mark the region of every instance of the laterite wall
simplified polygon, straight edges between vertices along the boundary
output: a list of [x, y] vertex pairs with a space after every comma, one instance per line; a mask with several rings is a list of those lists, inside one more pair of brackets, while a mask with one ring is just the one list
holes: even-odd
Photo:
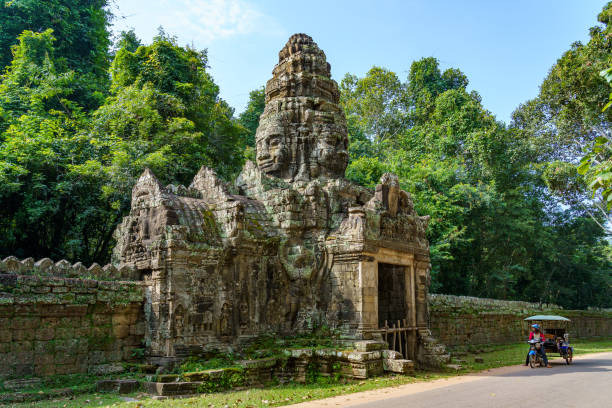
[[35, 268], [7, 268], [0, 264], [0, 338], [0, 379], [33, 375], [42, 376], [57, 374], [113, 372], [120, 369], [118, 362], [133, 360], [141, 348], [145, 330], [143, 314], [143, 287], [141, 282], [88, 279], [52, 276], [54, 272], [51, 268], [46, 276], [38, 275]]
[[517, 342], [525, 339], [528, 335], [528, 324], [522, 320], [530, 315], [541, 314], [551, 314], [563, 316], [571, 319], [570, 334], [573, 338], [606, 337], [612, 337], [612, 311], [608, 310], [599, 311], [565, 310], [555, 305], [541, 305], [533, 303], [436, 294], [429, 294], [429, 313], [430, 327], [434, 336], [443, 343], [449, 346]]

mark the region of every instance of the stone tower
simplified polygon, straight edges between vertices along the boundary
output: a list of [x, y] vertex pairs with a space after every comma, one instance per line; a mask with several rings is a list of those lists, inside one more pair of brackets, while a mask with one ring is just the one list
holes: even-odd
[[266, 88], [266, 104], [256, 135], [257, 165], [262, 172], [289, 181], [307, 181], [318, 178], [343, 178], [348, 161], [348, 140], [345, 116], [339, 106], [339, 93], [337, 83], [331, 79], [330, 67], [323, 52], [310, 37], [304, 34], [294, 34], [279, 53], [279, 62], [273, 70], [273, 78], [268, 81]]
[[221, 181], [212, 170], [202, 167], [188, 188], [181, 186], [163, 186], [149, 170], [145, 171], [133, 189], [131, 211], [116, 231], [115, 263], [136, 269], [147, 284], [146, 335], [149, 353], [159, 356], [180, 356], [192, 350], [233, 345], [263, 333], [292, 334], [320, 325], [334, 328], [353, 338], [370, 338], [386, 322], [402, 321], [411, 331], [411, 344], [406, 357], [414, 359], [431, 349], [427, 328], [427, 294], [429, 283], [429, 245], [425, 235], [428, 219], [415, 213], [410, 195], [401, 190], [396, 175], [385, 174], [374, 192], [344, 179], [348, 159], [346, 119], [339, 105], [339, 93], [324, 54], [309, 36], [296, 33], [279, 52], [279, 60], [266, 87], [266, 103], [256, 135], [257, 163], [247, 162], [237, 180], [231, 184]]

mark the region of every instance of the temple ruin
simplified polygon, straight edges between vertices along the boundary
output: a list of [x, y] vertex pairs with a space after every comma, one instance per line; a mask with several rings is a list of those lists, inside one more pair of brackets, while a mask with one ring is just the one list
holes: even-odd
[[429, 245], [426, 236], [428, 218], [416, 214], [410, 194], [401, 190], [396, 175], [384, 174], [374, 192], [349, 181], [344, 176], [348, 160], [348, 141], [346, 120], [339, 102], [339, 92], [324, 53], [308, 35], [296, 34], [284, 45], [265, 91], [265, 106], [256, 135], [256, 163], [247, 162], [236, 181], [231, 185], [219, 179], [213, 170], [202, 167], [189, 187], [163, 186], [149, 169], [144, 172], [133, 189], [131, 211], [115, 232], [117, 243], [112, 260], [117, 267], [134, 269], [145, 284], [146, 346], [152, 356], [181, 356], [205, 347], [235, 346], [264, 333], [289, 335], [324, 326], [338, 330], [347, 338], [361, 339], [380, 338], [379, 328], [395, 322], [408, 330], [409, 340], [405, 358], [422, 360], [434, 342], [427, 329], [427, 294], [430, 281]]

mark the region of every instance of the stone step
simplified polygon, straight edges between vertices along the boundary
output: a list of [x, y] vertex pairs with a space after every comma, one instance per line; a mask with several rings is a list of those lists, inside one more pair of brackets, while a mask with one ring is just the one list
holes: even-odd
[[414, 372], [414, 363], [412, 360], [402, 359], [383, 359], [383, 367], [385, 371], [394, 372], [392, 373], [408, 374]]
[[40, 378], [31, 377], [33, 378], [17, 379], [4, 381], [3, 385], [5, 389], [17, 391], [23, 389], [34, 388], [40, 386], [41, 382]]
[[151, 382], [146, 382], [143, 384], [146, 392], [153, 395], [158, 396], [168, 396], [191, 395], [198, 393], [198, 388], [203, 382], [173, 382], [169, 383]]
[[387, 349], [389, 347], [388, 343], [384, 341], [374, 340], [365, 340], [359, 341], [354, 342], [354, 349], [359, 352], [365, 352], [381, 350]]
[[121, 394], [128, 394], [134, 392], [138, 389], [139, 385], [139, 381], [135, 380], [123, 379], [119, 379], [115, 380], [101, 380], [96, 383], [96, 388], [98, 392], [113, 392]]

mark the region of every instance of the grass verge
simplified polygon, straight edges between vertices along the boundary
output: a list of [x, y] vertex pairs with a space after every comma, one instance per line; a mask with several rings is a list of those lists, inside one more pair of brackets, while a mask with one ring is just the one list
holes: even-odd
[[[476, 348], [454, 350], [462, 355], [458, 358], [463, 368], [456, 372], [420, 372], [413, 376], [398, 376], [390, 375], [359, 381], [348, 381], [331, 383], [323, 377], [313, 384], [290, 384], [258, 389], [199, 395], [193, 398], [159, 401], [152, 400], [148, 396], [139, 394], [130, 395], [131, 398], [138, 398], [138, 402], [126, 402], [116, 395], [110, 394], [92, 393], [76, 396], [72, 399], [61, 399], [10, 405], [19, 408], [29, 406], [46, 408], [57, 407], [67, 408], [108, 406], [126, 408], [162, 407], [167, 408], [190, 407], [233, 407], [240, 408], [255, 407], [259, 408], [285, 405], [363, 391], [455, 376], [524, 362], [527, 345], [522, 343], [508, 345], [490, 346], [483, 346], [484, 352], [479, 352]], [[601, 340], [583, 340], [573, 342], [575, 355], [612, 351], [612, 338]], [[482, 363], [475, 363], [476, 357], [484, 359]]]

